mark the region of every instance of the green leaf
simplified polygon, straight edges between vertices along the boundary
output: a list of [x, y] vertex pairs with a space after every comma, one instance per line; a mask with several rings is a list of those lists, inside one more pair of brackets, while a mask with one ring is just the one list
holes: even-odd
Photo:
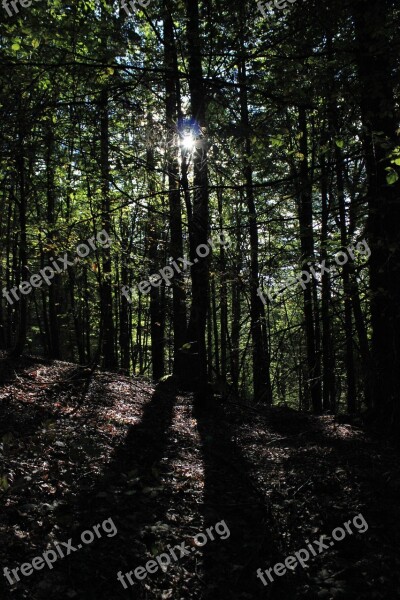
[[0, 489], [4, 491], [7, 491], [8, 487], [9, 489], [9, 484], [6, 476], [1, 476], [0, 479]]
[[279, 147], [283, 145], [282, 137], [281, 135], [277, 135], [279, 136], [271, 137], [271, 142], [272, 146], [276, 146]]
[[396, 171], [392, 170], [387, 174], [386, 178], [388, 185], [392, 185], [398, 181], [399, 177]]
[[335, 140], [336, 146], [339, 148], [343, 148], [344, 146], [344, 141], [339, 139], [337, 140]]
[[20, 44], [18, 43], [14, 43], [14, 45], [13, 43], [11, 47], [12, 49], [12, 50], [16, 52], [17, 51], [20, 49]]

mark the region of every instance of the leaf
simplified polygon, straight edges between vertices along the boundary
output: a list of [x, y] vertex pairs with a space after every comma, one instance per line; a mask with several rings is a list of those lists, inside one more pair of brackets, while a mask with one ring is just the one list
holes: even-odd
[[336, 146], [339, 148], [343, 148], [344, 146], [344, 142], [345, 141], [339, 139], [335, 140]]
[[282, 137], [283, 136], [279, 135], [275, 137], [271, 137], [271, 142], [272, 146], [276, 146], [279, 147], [283, 145]]
[[4, 491], [5, 491], [9, 488], [9, 484], [6, 476], [1, 476], [0, 479], [0, 489]]
[[20, 49], [20, 44], [18, 43], [14, 43], [13, 45], [12, 43], [11, 49], [16, 52], [17, 51]]
[[37, 48], [38, 48], [40, 44], [39, 40], [35, 39], [33, 39], [32, 42], [32, 47], [36, 49]]
[[388, 185], [392, 185], [398, 181], [399, 177], [396, 171], [392, 170], [387, 174], [386, 178]]

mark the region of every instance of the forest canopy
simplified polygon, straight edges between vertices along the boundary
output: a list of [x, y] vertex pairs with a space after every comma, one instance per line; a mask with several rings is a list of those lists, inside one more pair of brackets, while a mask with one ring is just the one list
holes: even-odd
[[400, 350], [400, 279], [399, 6], [393, 1], [298, 0], [284, 3], [154, 0], [131, 4], [105, 0], [45, 0], [29, 3], [24, 0], [0, 6], [0, 156], [1, 260], [0, 347], [15, 357], [25, 352], [157, 379], [171, 375], [205, 399], [211, 388], [233, 397], [271, 404], [283, 403], [303, 410], [366, 413], [389, 428], [399, 428]]

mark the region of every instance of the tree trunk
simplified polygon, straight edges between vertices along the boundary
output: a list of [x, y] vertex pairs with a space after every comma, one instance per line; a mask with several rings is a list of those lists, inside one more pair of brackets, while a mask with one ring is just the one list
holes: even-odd
[[[104, 246], [101, 251], [102, 253], [102, 270], [100, 288], [101, 318], [101, 348], [104, 368], [110, 370], [116, 370], [118, 365], [115, 346], [115, 335], [113, 317], [112, 284], [112, 272], [111, 249]], [[111, 236], [110, 203], [109, 182], [110, 184], [109, 149], [109, 125], [108, 102], [108, 94], [107, 89], [103, 89], [101, 93], [100, 102], [100, 131], [101, 153], [101, 177], [102, 199], [102, 226], [110, 238]]]
[[[26, 220], [27, 203], [25, 173], [25, 161], [24, 134], [22, 129], [22, 125], [20, 125], [18, 136], [18, 144], [16, 160], [16, 173], [18, 174], [19, 186], [19, 191], [18, 212], [20, 233], [18, 263], [16, 277], [16, 285], [18, 286], [28, 273], [27, 266], [27, 233], [26, 229], [27, 225]], [[19, 298], [18, 307], [16, 311], [19, 317], [16, 341], [11, 354], [14, 357], [19, 357], [22, 353], [25, 347], [26, 342], [28, 321], [27, 309], [28, 305], [26, 296], [19, 292]], [[19, 115], [22, 123], [23, 116]]]
[[[227, 375], [227, 348], [228, 326], [228, 292], [226, 278], [227, 280], [227, 275], [226, 254], [225, 247], [221, 244], [219, 255], [219, 269], [221, 276], [221, 285], [220, 300], [221, 312], [220, 316], [221, 338], [221, 373], [222, 382], [225, 383]], [[217, 192], [218, 198], [218, 207], [220, 232], [222, 233], [223, 229], [222, 204], [222, 193], [219, 188]]]
[[239, 72], [241, 119], [241, 125], [244, 131], [244, 174], [246, 190], [246, 195], [249, 218], [250, 242], [250, 313], [252, 344], [253, 392], [255, 401], [262, 397], [267, 404], [272, 404], [272, 395], [270, 375], [270, 368], [267, 344], [264, 345], [262, 326], [262, 322], [265, 318], [264, 306], [258, 294], [259, 283], [258, 234], [257, 217], [255, 203], [253, 183], [253, 170], [251, 165], [252, 153], [247, 90], [247, 80], [245, 54], [245, 43], [243, 29], [241, 26]]
[[373, 396], [374, 408], [378, 417], [393, 432], [400, 430], [400, 405], [399, 400], [400, 378], [400, 215], [400, 180], [389, 186], [386, 179], [390, 151], [398, 145], [397, 127], [398, 121], [395, 110], [393, 73], [394, 69], [390, 40], [388, 36], [388, 18], [394, 4], [388, 0], [383, 0], [373, 5], [355, 0], [353, 8], [356, 36], [356, 55], [361, 86], [360, 104], [364, 129], [364, 143], [368, 184], [368, 238], [371, 251], [370, 264], [371, 311], [372, 331]]
[[[342, 274], [344, 297], [344, 323], [345, 345], [345, 360], [347, 391], [347, 410], [349, 414], [355, 413], [356, 409], [356, 386], [354, 360], [353, 335], [352, 308], [350, 282], [350, 266], [348, 261], [342, 267]], [[345, 251], [348, 245], [348, 241], [346, 219], [345, 194], [343, 174], [343, 164], [342, 153], [339, 147], [335, 145], [335, 162], [337, 189], [337, 194], [339, 214], [341, 241], [342, 250]], [[337, 122], [336, 115], [333, 115], [333, 120], [334, 130], [337, 131]]]
[[[331, 293], [331, 280], [330, 273], [324, 272], [322, 276], [322, 295], [321, 306], [322, 328], [322, 349], [323, 371], [323, 394], [322, 401], [324, 411], [334, 411], [336, 404], [335, 375], [335, 359], [332, 335], [332, 331], [331, 316], [329, 308]], [[329, 215], [328, 202], [328, 190], [326, 161], [324, 155], [321, 158], [321, 189], [322, 211], [321, 240], [321, 262], [325, 261], [328, 262], [327, 244], [328, 240], [328, 219]]]
[[[165, 371], [164, 358], [165, 336], [165, 307], [162, 302], [162, 296], [160, 287], [151, 286], [150, 295], [150, 320], [151, 342], [152, 369], [153, 379], [158, 380], [163, 376]], [[154, 273], [158, 271], [160, 267], [158, 244], [161, 233], [158, 224], [158, 215], [152, 211], [149, 211], [147, 232], [148, 250], [150, 265], [150, 272]], [[154, 156], [154, 152], [152, 148], [148, 148], [147, 153], [147, 167], [149, 182], [149, 194], [151, 198], [155, 191], [154, 178], [155, 165]], [[150, 130], [153, 124], [149, 115], [148, 122], [148, 126]], [[162, 286], [166, 284], [162, 280], [158, 282]]]
[[[166, 0], [165, 5], [164, 32], [164, 50], [165, 72], [167, 139], [167, 165], [169, 196], [169, 207], [171, 238], [170, 245], [171, 258], [175, 261], [183, 257], [183, 238], [178, 157], [175, 142], [177, 138], [176, 133], [176, 125], [178, 118], [178, 107], [180, 103], [180, 90], [177, 55], [170, 2]], [[186, 296], [182, 274], [177, 273], [172, 280], [173, 306], [172, 323], [173, 327], [174, 361], [173, 374], [179, 373], [180, 350], [184, 343], [187, 323], [186, 314]]]
[[[309, 272], [308, 261], [313, 261], [314, 255], [313, 218], [311, 185], [309, 177], [308, 164], [308, 137], [306, 117], [306, 112], [304, 108], [300, 106], [299, 111], [299, 127], [302, 134], [300, 141], [300, 151], [304, 157], [301, 162], [300, 171], [299, 212], [300, 235], [302, 258], [302, 269]], [[314, 413], [319, 413], [322, 408], [320, 363], [319, 362], [314, 320], [312, 283], [304, 284], [304, 308], [307, 354], [308, 376], [308, 383], [310, 391], [313, 410]]]
[[234, 260], [234, 264], [232, 268], [231, 299], [231, 304], [232, 316], [231, 323], [230, 358], [230, 372], [234, 394], [237, 396], [239, 392], [240, 358], [240, 330], [241, 308], [240, 272], [242, 267], [240, 242], [241, 240], [240, 227], [236, 228], [236, 251]]
[[202, 244], [207, 245], [207, 236], [209, 228], [209, 204], [207, 154], [206, 103], [202, 71], [201, 44], [199, 28], [199, 13], [198, 0], [186, 0], [187, 22], [187, 37], [189, 60], [189, 84], [192, 114], [196, 124], [196, 147], [193, 153], [193, 214], [189, 224], [189, 229], [191, 253], [191, 262], [198, 261], [191, 267], [192, 289], [192, 301], [189, 322], [186, 334], [186, 344], [190, 345], [190, 349], [183, 354], [184, 359], [184, 367], [179, 375], [189, 384], [188, 376], [190, 373], [190, 384], [194, 389], [198, 400], [207, 399], [207, 358], [205, 337], [208, 306], [209, 272], [209, 262], [207, 258], [198, 259], [194, 252]]
[[[45, 253], [45, 260], [47, 264], [51, 264], [51, 258], [54, 258], [55, 246], [55, 178], [54, 164], [55, 158], [54, 153], [55, 149], [54, 138], [54, 125], [51, 119], [48, 117], [46, 138], [47, 148], [46, 164], [47, 176], [47, 220], [49, 227], [49, 242], [51, 247], [51, 251]], [[61, 356], [60, 351], [59, 326], [57, 309], [58, 303], [58, 287], [59, 277], [57, 273], [49, 286], [49, 339], [50, 357], [58, 360]]]

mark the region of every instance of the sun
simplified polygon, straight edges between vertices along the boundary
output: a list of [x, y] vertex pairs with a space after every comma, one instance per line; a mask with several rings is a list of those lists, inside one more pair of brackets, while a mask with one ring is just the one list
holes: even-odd
[[194, 137], [191, 133], [186, 133], [183, 137], [181, 141], [181, 144], [184, 150], [191, 152], [194, 150], [195, 146], [195, 141], [196, 141]]

